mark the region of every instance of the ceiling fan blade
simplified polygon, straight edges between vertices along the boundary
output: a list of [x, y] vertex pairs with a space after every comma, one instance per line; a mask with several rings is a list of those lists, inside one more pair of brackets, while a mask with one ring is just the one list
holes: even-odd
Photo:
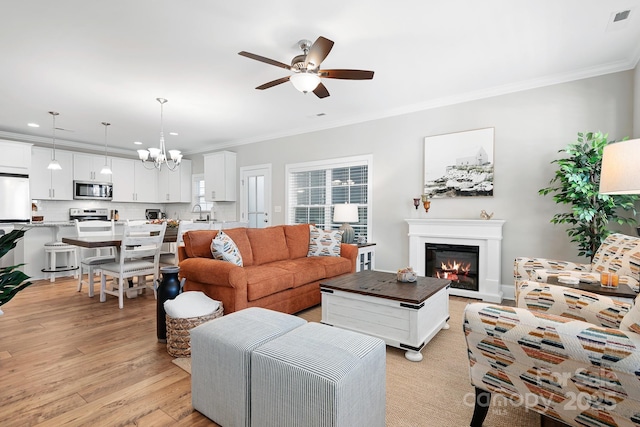
[[355, 80], [363, 80], [372, 79], [374, 75], [373, 71], [360, 70], [342, 69], [333, 69], [329, 70], [319, 70], [318, 74], [324, 78], [344, 79]]
[[290, 76], [287, 76], [264, 84], [257, 87], [256, 88], [256, 89], [261, 90], [267, 89], [272, 87], [286, 82], [289, 81]]
[[291, 70], [291, 66], [278, 61], [274, 60], [258, 55], [244, 51], [237, 53], [242, 56], [272, 65], [283, 68], [289, 70]]
[[313, 90], [313, 93], [319, 98], [324, 98], [330, 96], [329, 92], [328, 91], [325, 86], [321, 83], [319, 83], [317, 87]]
[[334, 42], [321, 36], [313, 43], [308, 52], [305, 59], [305, 68], [317, 69], [330, 52], [334, 44]]

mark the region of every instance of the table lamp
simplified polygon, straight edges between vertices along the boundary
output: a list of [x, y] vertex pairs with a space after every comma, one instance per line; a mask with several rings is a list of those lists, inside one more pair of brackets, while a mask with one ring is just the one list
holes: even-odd
[[609, 144], [604, 147], [601, 171], [599, 193], [604, 194], [614, 195], [627, 194], [640, 194], [640, 169], [638, 166], [638, 160], [640, 157], [640, 139], [635, 139]]
[[348, 223], [355, 223], [359, 221], [358, 214], [358, 207], [357, 205], [345, 203], [346, 204], [336, 204], [334, 207], [334, 214], [333, 221], [337, 223], [343, 223], [339, 230], [343, 230], [342, 241], [344, 243], [353, 243], [355, 236], [354, 230]]

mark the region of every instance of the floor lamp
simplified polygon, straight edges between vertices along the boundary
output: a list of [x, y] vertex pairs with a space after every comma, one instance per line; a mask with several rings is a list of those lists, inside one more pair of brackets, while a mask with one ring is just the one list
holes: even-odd
[[334, 207], [334, 214], [333, 221], [337, 223], [343, 223], [339, 230], [343, 230], [342, 241], [344, 243], [354, 243], [355, 235], [353, 228], [348, 223], [355, 223], [359, 221], [358, 214], [358, 207], [357, 205], [345, 203], [346, 204], [336, 204]]

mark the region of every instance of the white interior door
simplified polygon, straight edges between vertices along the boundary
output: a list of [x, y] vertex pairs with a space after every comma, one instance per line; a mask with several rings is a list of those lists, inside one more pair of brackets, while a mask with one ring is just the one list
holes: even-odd
[[245, 167], [240, 169], [242, 198], [241, 199], [241, 220], [247, 222], [249, 228], [264, 228], [271, 225], [271, 164]]

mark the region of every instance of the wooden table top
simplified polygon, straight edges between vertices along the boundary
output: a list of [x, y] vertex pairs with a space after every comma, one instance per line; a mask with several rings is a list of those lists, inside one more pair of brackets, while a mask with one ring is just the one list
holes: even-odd
[[450, 280], [441, 279], [430, 277], [418, 277], [416, 282], [398, 282], [396, 274], [367, 270], [320, 282], [321, 288], [355, 293], [416, 304], [420, 304], [433, 295], [450, 284]]
[[587, 283], [582, 281], [577, 284], [570, 284], [559, 282], [557, 275], [551, 275], [547, 281], [550, 284], [557, 285], [569, 288], [577, 289], [598, 294], [600, 295], [625, 298], [635, 298], [639, 295], [627, 285], [622, 283], [616, 288], [603, 287], [598, 283]]
[[[64, 237], [60, 240], [65, 243], [86, 248], [90, 248], [113, 247], [113, 246], [120, 247], [122, 242], [123, 234], [117, 234], [110, 236], [102, 236], [72, 237]], [[163, 241], [166, 243], [176, 242], [177, 234], [168, 234], [166, 232]]]

